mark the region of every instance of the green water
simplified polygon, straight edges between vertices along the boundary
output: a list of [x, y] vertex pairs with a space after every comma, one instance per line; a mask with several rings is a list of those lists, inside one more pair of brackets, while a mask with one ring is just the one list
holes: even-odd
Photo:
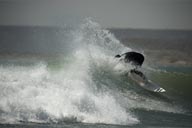
[[157, 83], [159, 83], [162, 87], [166, 88], [168, 94], [174, 97], [178, 97], [180, 99], [178, 100], [183, 100], [184, 102], [188, 102], [190, 103], [189, 106], [192, 106], [190, 105], [192, 101], [191, 102], [192, 92], [192, 67], [160, 67], [161, 71], [159, 72], [152, 72], [150, 75], [151, 79], [152, 79]]

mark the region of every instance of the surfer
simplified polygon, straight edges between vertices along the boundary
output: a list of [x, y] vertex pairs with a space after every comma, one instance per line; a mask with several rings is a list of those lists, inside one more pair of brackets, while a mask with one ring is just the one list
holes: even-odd
[[132, 52], [127, 52], [120, 55], [119, 54], [114, 57], [119, 58], [120, 58], [120, 61], [124, 61], [125, 63], [129, 63], [133, 65], [134, 67], [134, 69], [132, 69], [128, 72], [130, 73], [134, 73], [138, 75], [144, 79], [145, 79], [145, 77], [142, 72], [138, 70], [138, 67], [141, 67], [144, 61], [144, 56], [142, 54], [137, 52], [131, 51]]
[[121, 61], [123, 60], [125, 63], [129, 63], [135, 66], [135, 70], [136, 69], [139, 67], [141, 67], [144, 61], [144, 56], [140, 53], [132, 51], [133, 52], [127, 52], [120, 55], [119, 54], [114, 57], [116, 58], [120, 58], [120, 62]]
[[133, 65], [135, 67], [129, 71], [125, 74], [129, 77], [139, 85], [143, 88], [149, 91], [156, 92], [165, 92], [166, 90], [157, 85], [153, 83], [149, 80], [147, 78], [142, 72], [137, 69], [139, 67], [141, 67], [144, 61], [144, 56], [140, 53], [132, 51], [133, 52], [127, 52], [120, 55], [119, 54], [115, 56], [115, 58], [119, 58], [120, 61], [124, 61], [125, 63], [129, 63]]

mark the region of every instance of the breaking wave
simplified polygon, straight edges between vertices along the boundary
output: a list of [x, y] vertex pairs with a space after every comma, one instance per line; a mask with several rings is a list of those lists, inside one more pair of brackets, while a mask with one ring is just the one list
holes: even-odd
[[[121, 44], [108, 30], [102, 29], [100, 25], [87, 18], [76, 30], [71, 31], [72, 40], [69, 42], [71, 50], [69, 54], [63, 56], [61, 60], [63, 65], [59, 68], [55, 68], [45, 61], [36, 60], [28, 65], [22, 65], [14, 64], [22, 60], [17, 60], [11, 65], [1, 65], [0, 70], [1, 74], [0, 75], [0, 123], [36, 122], [45, 123], [49, 122], [58, 123], [68, 121], [91, 123], [100, 123], [111, 124], [130, 125], [139, 123], [139, 119], [133, 112], [134, 109], [142, 109], [177, 113], [183, 111], [178, 107], [174, 106], [170, 103], [157, 98], [153, 98], [152, 94], [143, 93], [131, 84], [128, 79], [123, 76], [124, 72], [126, 72], [129, 67], [119, 63], [113, 58], [117, 54], [122, 53], [127, 51], [131, 51], [131, 49]], [[25, 59], [21, 61], [27, 61], [30, 59]]]

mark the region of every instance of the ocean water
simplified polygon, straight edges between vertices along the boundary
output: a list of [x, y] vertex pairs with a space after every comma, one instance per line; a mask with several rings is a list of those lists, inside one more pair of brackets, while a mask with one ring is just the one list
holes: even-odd
[[1, 57], [0, 62], [0, 128], [21, 128], [36, 128], [75, 127], [79, 128], [86, 127], [102, 127], [106, 128], [111, 127], [119, 128], [124, 127], [192, 127], [192, 103], [191, 99], [192, 67], [160, 66], [151, 66], [145, 63], [142, 69], [149, 79], [166, 89], [166, 93], [153, 93], [143, 89], [128, 78], [125, 74], [132, 67], [116, 61], [113, 57], [119, 53], [134, 50], [126, 47], [107, 30], [101, 28], [99, 24], [88, 19], [74, 30], [70, 31], [70, 39], [66, 47], [68, 51], [55, 57], [52, 56], [40, 57], [38, 55], [28, 56]]

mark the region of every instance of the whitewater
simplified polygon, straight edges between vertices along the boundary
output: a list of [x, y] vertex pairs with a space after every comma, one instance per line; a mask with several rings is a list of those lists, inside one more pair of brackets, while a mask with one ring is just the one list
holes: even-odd
[[[83, 23], [79, 25], [76, 29], [69, 32], [71, 39], [66, 46], [70, 50], [65, 54], [61, 55], [55, 60], [50, 62], [45, 59], [25, 58], [8, 58], [1, 59], [1, 63], [6, 62], [0, 65], [0, 124], [7, 124], [34, 123], [41, 123], [45, 124], [49, 123], [58, 124], [65, 122], [70, 122], [94, 124], [132, 125], [140, 124], [141, 120], [136, 111], [139, 110], [177, 114], [185, 114], [187, 110], [186, 110], [180, 105], [170, 101], [169, 97], [157, 96], [135, 85], [124, 75], [132, 67], [120, 63], [114, 59], [114, 55], [134, 50], [121, 44], [110, 31], [104, 29], [97, 23], [87, 18]], [[145, 64], [144, 67], [144, 71], [147, 75], [151, 72], [163, 72], [158, 70], [152, 69], [149, 65]]]

